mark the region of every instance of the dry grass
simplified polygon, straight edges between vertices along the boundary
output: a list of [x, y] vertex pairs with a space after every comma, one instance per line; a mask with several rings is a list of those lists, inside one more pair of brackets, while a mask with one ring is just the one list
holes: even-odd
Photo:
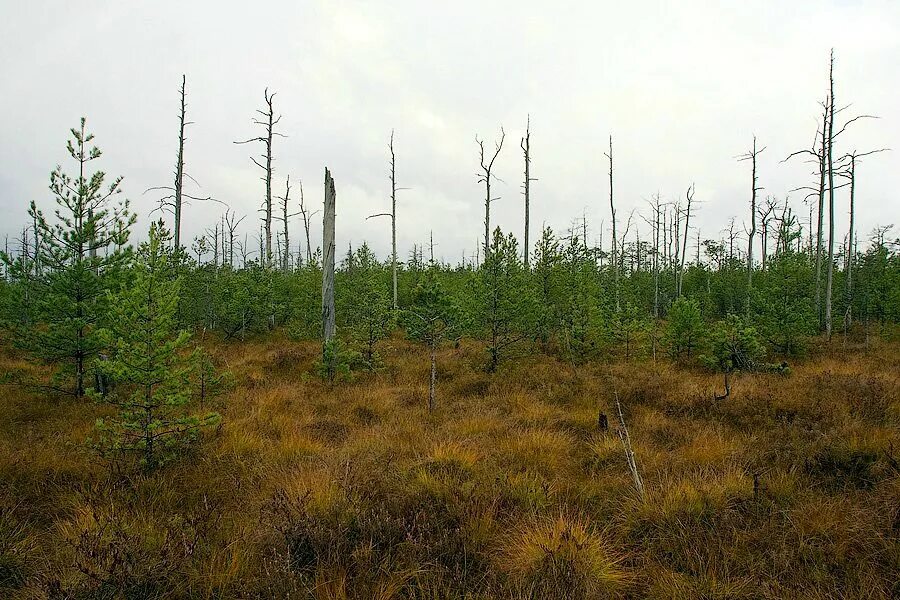
[[[479, 370], [482, 349], [470, 342], [440, 351], [437, 408], [430, 416], [426, 408], [428, 365], [420, 349], [398, 338], [384, 342], [385, 369], [330, 388], [311, 374], [319, 346], [276, 338], [210, 345], [219, 364], [233, 372], [236, 387], [215, 401], [225, 420], [196, 450], [151, 476], [112, 471], [83, 445], [103, 407], [3, 388], [0, 430], [0, 597], [23, 598], [565, 598], [890, 598], [900, 596], [900, 344], [881, 340], [873, 349], [818, 349], [789, 375], [747, 374], [736, 377], [731, 399], [713, 402], [720, 376], [662, 362], [591, 363], [577, 368], [540, 355], [504, 366], [492, 377]], [[633, 491], [618, 437], [596, 430], [598, 412], [613, 416], [612, 390], [622, 401], [648, 493], [642, 501]], [[1, 352], [0, 370], [35, 370], [10, 351]]]

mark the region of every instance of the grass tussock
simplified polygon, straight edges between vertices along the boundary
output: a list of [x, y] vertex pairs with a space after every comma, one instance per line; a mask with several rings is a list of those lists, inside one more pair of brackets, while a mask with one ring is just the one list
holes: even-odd
[[[421, 349], [396, 338], [384, 342], [384, 368], [329, 387], [313, 375], [320, 346], [277, 337], [227, 343], [205, 342], [219, 366], [232, 371], [234, 384], [214, 402], [224, 421], [187, 454], [151, 475], [110, 468], [84, 445], [104, 407], [4, 386], [0, 427], [0, 598], [310, 598], [314, 599], [661, 598], [894, 598], [900, 595], [900, 355], [898, 342], [884, 339], [843, 352], [816, 347], [785, 376], [773, 373], [735, 374], [729, 399], [715, 402], [720, 376], [682, 366], [636, 359], [573, 365], [540, 355], [503, 365], [497, 374], [484, 374], [482, 348], [470, 341], [439, 350], [438, 397], [434, 413], [427, 412], [427, 364]], [[618, 435], [613, 389], [619, 394], [646, 489], [643, 499], [635, 494]], [[6, 348], [0, 354], [0, 370], [37, 369]], [[600, 430], [599, 414], [607, 415], [610, 429]]]

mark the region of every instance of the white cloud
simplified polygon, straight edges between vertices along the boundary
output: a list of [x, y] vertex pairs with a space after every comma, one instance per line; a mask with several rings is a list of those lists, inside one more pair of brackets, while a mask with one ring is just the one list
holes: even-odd
[[[521, 154], [518, 145], [528, 113], [533, 118], [534, 238], [542, 221], [562, 231], [585, 212], [596, 235], [602, 221], [609, 227], [605, 151], [609, 133], [615, 136], [617, 199], [624, 215], [658, 190], [665, 199], [680, 196], [693, 180], [701, 206], [697, 221], [704, 236], [716, 236], [730, 216], [746, 213], [749, 168], [733, 159], [748, 148], [754, 132], [767, 147], [760, 164], [760, 184], [778, 197], [811, 180], [808, 165], [779, 162], [790, 152], [810, 143], [816, 126], [817, 104], [825, 95], [828, 48], [837, 47], [837, 99], [883, 119], [861, 124], [845, 138], [843, 149], [899, 146], [900, 110], [894, 96], [900, 77], [900, 4], [886, 0], [855, 3], [818, 1], [731, 3], [701, 1], [563, 2], [459, 0], [453, 3], [324, 1], [243, 3], [162, 1], [142, 4], [87, 0], [77, 3], [29, 2], [6, 5], [0, 30], [5, 46], [0, 62], [4, 93], [0, 98], [0, 208], [4, 215], [0, 234], [16, 235], [30, 198], [48, 205], [47, 173], [65, 158], [65, 133], [84, 113], [104, 150], [103, 169], [126, 176], [125, 189], [143, 214], [154, 205], [144, 188], [169, 182], [174, 160], [177, 89], [181, 74], [187, 72], [190, 127], [187, 154], [190, 173], [212, 194], [249, 216], [245, 224], [250, 234], [263, 191], [258, 171], [247, 158], [252, 148], [231, 143], [253, 134], [251, 120], [267, 85], [274, 91], [286, 139], [276, 141], [277, 190], [287, 173], [303, 181], [308, 203], [321, 203], [322, 172], [327, 164], [337, 179], [341, 246], [366, 240], [385, 257], [391, 243], [384, 224], [364, 219], [388, 206], [387, 141], [395, 129], [399, 184], [413, 189], [401, 193], [400, 250], [404, 256], [433, 229], [440, 253], [453, 260], [473, 251], [482, 227], [483, 213], [475, 133], [492, 143], [502, 123], [508, 139], [497, 165], [499, 201], [492, 206], [492, 223], [518, 232], [521, 228]], [[892, 153], [871, 158], [859, 172], [860, 232], [900, 219], [900, 204], [891, 185], [898, 158]], [[218, 204], [192, 205], [185, 229], [198, 234], [218, 218]], [[841, 195], [839, 232], [845, 225], [845, 198]]]

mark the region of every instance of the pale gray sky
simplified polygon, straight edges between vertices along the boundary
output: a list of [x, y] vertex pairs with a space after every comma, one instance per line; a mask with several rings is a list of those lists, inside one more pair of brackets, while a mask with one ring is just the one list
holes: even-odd
[[[364, 217], [388, 209], [387, 140], [395, 128], [398, 177], [403, 186], [397, 226], [402, 256], [434, 230], [437, 253], [453, 261], [473, 252], [483, 228], [483, 188], [476, 183], [478, 133], [491, 145], [502, 123], [508, 136], [494, 171], [500, 177], [491, 222], [522, 235], [520, 138], [529, 112], [532, 120], [533, 174], [532, 240], [544, 221], [560, 232], [585, 213], [594, 238], [609, 225], [605, 149], [610, 132], [615, 140], [617, 198], [622, 216], [658, 191], [665, 200], [680, 196], [693, 180], [701, 206], [696, 220], [704, 237], [717, 237], [731, 215], [744, 219], [749, 201], [749, 165], [733, 158], [749, 149], [754, 132], [767, 148], [758, 166], [763, 193], [779, 195], [813, 181], [809, 165], [779, 163], [789, 152], [811, 144], [827, 84], [828, 49], [835, 47], [838, 104], [853, 103], [849, 112], [878, 114], [880, 121], [861, 122], [842, 139], [838, 152], [900, 146], [900, 1], [807, 0], [743, 2], [698, 1], [574, 2], [456, 0], [450, 3], [319, 0], [267, 2], [0, 0], [0, 79], [4, 84], [0, 102], [0, 235], [16, 236], [30, 199], [49, 209], [48, 172], [65, 159], [66, 132], [84, 114], [105, 154], [99, 165], [111, 175], [123, 175], [125, 192], [140, 215], [138, 233], [142, 238], [156, 197], [144, 189], [171, 183], [177, 136], [177, 90], [182, 73], [187, 74], [190, 127], [186, 156], [189, 171], [203, 186], [191, 192], [216, 196], [247, 215], [247, 231], [265, 192], [249, 156], [250, 147], [231, 143], [255, 135], [251, 120], [267, 86], [274, 91], [286, 139], [276, 139], [276, 189], [280, 194], [286, 174], [302, 179], [308, 203], [321, 204], [324, 166], [330, 167], [337, 181], [339, 249], [366, 240], [384, 257], [390, 245], [388, 222]], [[859, 231], [900, 220], [900, 202], [890, 181], [899, 170], [900, 150], [868, 158], [858, 169]], [[188, 207], [184, 221], [187, 239], [216, 222], [222, 207], [211, 204]], [[838, 192], [839, 233], [846, 226], [846, 192]], [[796, 193], [796, 210], [806, 212]], [[317, 219], [314, 243], [321, 238]], [[299, 217], [291, 225], [299, 235]]]

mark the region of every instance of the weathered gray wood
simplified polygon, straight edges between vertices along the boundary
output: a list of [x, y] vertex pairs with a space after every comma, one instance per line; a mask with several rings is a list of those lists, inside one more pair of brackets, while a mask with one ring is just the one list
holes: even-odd
[[334, 181], [329, 170], [325, 168], [325, 177], [324, 209], [323, 220], [323, 274], [322, 297], [323, 339], [325, 345], [333, 341], [335, 334], [335, 314], [334, 291], [335, 257], [335, 208], [336, 198]]
[[626, 457], [626, 462], [632, 477], [635, 488], [640, 498], [644, 499], [644, 485], [640, 474], [638, 468], [629, 433], [626, 426], [621, 405], [617, 393], [615, 393], [615, 397], [619, 422], [618, 435], [623, 445]]
[[[524, 228], [524, 264], [527, 270], [530, 266], [530, 184], [533, 180], [530, 175], [530, 114], [527, 119], [526, 132], [519, 145], [523, 151], [524, 157]], [[583, 241], [587, 244], [587, 240]]]
[[746, 153], [737, 157], [741, 161], [750, 161], [752, 165], [751, 178], [751, 226], [748, 232], [747, 271], [747, 284], [746, 311], [749, 315], [750, 309], [750, 298], [752, 291], [753, 259], [754, 240], [756, 231], [757, 193], [762, 188], [758, 187], [757, 162], [758, 155], [767, 148], [757, 149], [757, 137], [754, 134], [752, 149]]
[[830, 60], [829, 77], [829, 109], [826, 158], [828, 173], [829, 210], [829, 233], [828, 242], [826, 286], [825, 295], [825, 329], [826, 337], [830, 340], [832, 333], [832, 300], [834, 257], [834, 181], [833, 158], [834, 121], [835, 105], [833, 68], [834, 64], [834, 52], [832, 48]]
[[174, 187], [174, 246], [176, 250], [181, 248], [181, 228], [182, 206], [183, 183], [184, 167], [184, 139], [186, 104], [185, 100], [186, 84], [186, 75], [183, 75], [180, 93], [179, 134], [178, 143], [178, 149], [175, 178]]
[[263, 154], [264, 164], [259, 162], [255, 157], [251, 156], [251, 161], [264, 172], [263, 179], [265, 183], [264, 216], [264, 238], [261, 242], [260, 262], [266, 269], [272, 266], [272, 231], [273, 209], [272, 201], [273, 153], [273, 137], [286, 137], [274, 130], [280, 121], [281, 117], [275, 115], [273, 102], [275, 93], [270, 94], [266, 87], [264, 94], [266, 109], [255, 111], [261, 116], [253, 120], [254, 124], [264, 127], [265, 135], [234, 143], [243, 144], [254, 142], [259, 142], [263, 144], [265, 149]]
[[491, 182], [494, 163], [502, 148], [505, 138], [505, 131], [501, 125], [501, 136], [499, 142], [495, 144], [495, 150], [490, 160], [486, 162], [484, 146], [484, 141], [479, 139], [476, 135], [475, 139], [480, 149], [480, 160], [481, 168], [483, 173], [479, 175], [478, 182], [485, 184], [485, 216], [484, 225], [485, 229], [484, 236], [484, 256], [486, 260], [490, 254], [490, 206], [491, 202], [497, 199], [491, 197]]
[[615, 302], [615, 308], [617, 312], [620, 310], [619, 289], [618, 283], [619, 275], [619, 264], [617, 259], [618, 247], [617, 242], [616, 213], [614, 204], [613, 171], [613, 152], [612, 137], [610, 134], [609, 139], [609, 151], [606, 155], [609, 161], [609, 200], [611, 212], [612, 226], [612, 260], [611, 264], [613, 269], [613, 287]]

